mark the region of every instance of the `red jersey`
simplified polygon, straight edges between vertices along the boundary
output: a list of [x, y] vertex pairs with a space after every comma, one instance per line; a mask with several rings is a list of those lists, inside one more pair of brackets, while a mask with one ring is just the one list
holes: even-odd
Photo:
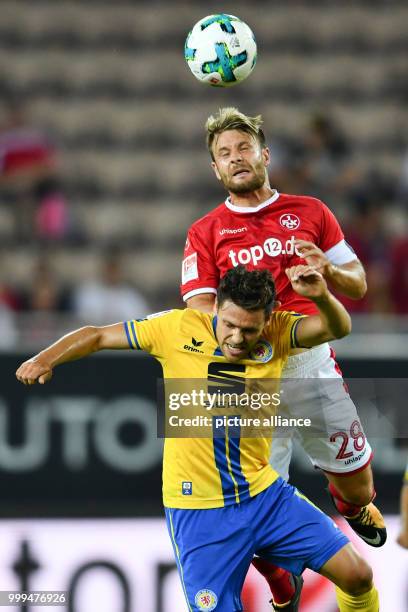
[[189, 228], [184, 254], [181, 291], [184, 300], [201, 293], [216, 293], [220, 278], [232, 267], [242, 264], [248, 269], [268, 269], [274, 277], [277, 293], [277, 299], [282, 303], [281, 310], [293, 311], [305, 314], [315, 314], [317, 309], [313, 302], [301, 296], [294, 291], [285, 273], [285, 269], [294, 265], [305, 263], [295, 246], [295, 239], [302, 239], [313, 242], [324, 252], [333, 263], [340, 265], [357, 258], [344, 240], [344, 235], [336, 218], [324, 203], [311, 197], [275, 193], [270, 199], [256, 207], [236, 207], [228, 200], [197, 221]]

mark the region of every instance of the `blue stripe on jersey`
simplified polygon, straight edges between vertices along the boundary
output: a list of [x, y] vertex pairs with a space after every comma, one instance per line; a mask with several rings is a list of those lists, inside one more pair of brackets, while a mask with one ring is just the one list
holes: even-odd
[[215, 315], [212, 320], [212, 326], [215, 339], [216, 337], [216, 333], [217, 319], [217, 315]]
[[291, 348], [301, 348], [298, 342], [297, 335], [296, 331], [299, 323], [300, 323], [301, 319], [296, 319], [292, 326], [291, 333]]
[[225, 504], [229, 503], [233, 500], [236, 501], [235, 485], [228, 468], [226, 449], [225, 429], [220, 427], [219, 427], [217, 431], [225, 437], [214, 437], [213, 439], [215, 463], [220, 474], [222, 490]]
[[229, 457], [233, 475], [237, 483], [240, 503], [249, 499], [250, 497], [249, 488], [249, 484], [244, 475], [242, 469], [240, 457], [240, 427], [236, 427], [232, 428], [229, 428]]
[[137, 339], [137, 336], [134, 324], [134, 321], [131, 321], [130, 323], [134, 340], [136, 345], [139, 350], [141, 350], [141, 348]]
[[[216, 339], [216, 331], [217, 319], [217, 315], [213, 316], [212, 325], [214, 336]], [[214, 352], [214, 356], [223, 356], [223, 354], [219, 346], [218, 345]]]
[[126, 334], [129, 345], [131, 349], [135, 350], [135, 348], [132, 343], [129, 333], [127, 321], [123, 323], [125, 330]]

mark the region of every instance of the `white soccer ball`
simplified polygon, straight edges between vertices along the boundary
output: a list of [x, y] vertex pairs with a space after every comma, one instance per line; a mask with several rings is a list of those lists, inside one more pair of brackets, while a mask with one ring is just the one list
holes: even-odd
[[257, 45], [253, 34], [248, 25], [233, 15], [221, 14], [206, 16], [196, 23], [187, 37], [185, 44], [185, 58], [190, 69], [195, 77], [200, 81], [213, 86], [229, 87], [243, 81], [252, 71], [255, 65], [257, 57]]

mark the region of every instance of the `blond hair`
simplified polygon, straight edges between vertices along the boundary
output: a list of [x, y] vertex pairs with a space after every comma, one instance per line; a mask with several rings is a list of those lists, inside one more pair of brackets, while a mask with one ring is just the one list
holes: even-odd
[[216, 135], [228, 130], [240, 130], [248, 133], [254, 136], [258, 141], [263, 149], [265, 146], [265, 137], [261, 126], [263, 123], [262, 116], [258, 115], [254, 117], [250, 117], [241, 112], [235, 107], [220, 108], [216, 116], [211, 115], [207, 120], [205, 125], [206, 133], [206, 139], [208, 150], [213, 158], [212, 144]]

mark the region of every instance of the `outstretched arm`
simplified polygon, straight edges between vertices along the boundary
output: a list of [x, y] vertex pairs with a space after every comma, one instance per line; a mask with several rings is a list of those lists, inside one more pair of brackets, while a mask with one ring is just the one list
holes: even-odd
[[301, 295], [310, 299], [316, 304], [320, 314], [300, 319], [296, 329], [296, 342], [299, 347], [309, 348], [331, 340], [341, 338], [350, 333], [351, 329], [351, 319], [345, 308], [329, 291], [326, 283], [322, 275], [310, 266], [300, 266], [289, 267], [286, 272], [294, 290]]
[[311, 242], [299, 239], [295, 241], [296, 247], [308, 264], [312, 266], [323, 275], [326, 281], [338, 292], [352, 299], [359, 299], [363, 298], [367, 290], [366, 276], [364, 268], [361, 262], [357, 259], [341, 265], [334, 265], [320, 248]]
[[128, 349], [129, 345], [123, 323], [119, 323], [108, 326], [98, 327], [89, 326], [81, 328], [66, 335], [50, 346], [22, 364], [16, 372], [17, 379], [24, 384], [31, 385], [38, 382], [42, 385], [51, 379], [53, 368], [63, 363], [82, 358], [94, 352], [104, 349]]

